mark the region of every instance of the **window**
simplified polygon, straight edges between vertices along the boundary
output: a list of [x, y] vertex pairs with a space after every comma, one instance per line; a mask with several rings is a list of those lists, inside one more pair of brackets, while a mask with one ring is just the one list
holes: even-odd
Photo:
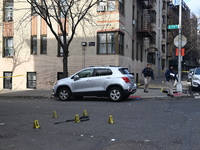
[[150, 14], [150, 19], [151, 23], [156, 23], [156, 12], [155, 11], [151, 11]]
[[96, 70], [95, 71], [95, 76], [103, 76], [112, 75], [112, 71], [109, 69], [98, 69]]
[[47, 54], [47, 36], [42, 35], [41, 38], [41, 54]]
[[60, 4], [59, 8], [60, 18], [66, 18], [67, 16], [67, 14], [66, 14], [68, 10], [68, 6], [66, 0], [60, 0]]
[[27, 88], [36, 89], [36, 72], [27, 72]]
[[31, 11], [32, 15], [37, 15], [36, 11], [37, 12], [39, 12], [39, 11], [36, 4], [39, 3], [39, 0], [32, 0]]
[[133, 61], [135, 57], [134, 52], [134, 40], [132, 40], [132, 59]]
[[138, 62], [139, 58], [139, 43], [137, 41], [136, 52], [136, 59]]
[[12, 89], [12, 72], [4, 72], [3, 75], [4, 76], [3, 81], [3, 88], [6, 89]]
[[116, 4], [115, 0], [108, 0], [108, 9], [107, 7], [108, 11], [115, 11], [116, 9]]
[[4, 37], [4, 57], [12, 57], [14, 54], [13, 41], [13, 37]]
[[78, 77], [81, 78], [91, 77], [93, 72], [93, 69], [88, 69], [84, 70], [80, 72], [76, 75], [80, 76]]
[[107, 32], [103, 33], [98, 33], [98, 48], [97, 53], [100, 54], [118, 54], [123, 55], [124, 49], [124, 35], [119, 32]]
[[[58, 42], [58, 56], [63, 56], [63, 49]], [[62, 42], [63, 42], [63, 36], [61, 35], [59, 36]]]
[[140, 58], [142, 63], [143, 59], [143, 46], [141, 45]]
[[118, 8], [120, 12], [124, 14], [124, 0], [119, 0], [119, 8]]
[[162, 30], [162, 38], [165, 39], [165, 30]]
[[37, 54], [37, 36], [32, 36], [31, 39], [31, 54]]
[[155, 53], [148, 53], [147, 58], [147, 62], [150, 63], [155, 64]]
[[8, 1], [4, 1], [4, 21], [9, 22], [9, 21], [13, 21], [13, 0], [6, 0]]
[[165, 46], [166, 45], [162, 44], [162, 53], [165, 53]]
[[98, 12], [112, 11], [116, 11], [118, 9], [119, 12], [124, 13], [124, 0], [102, 0], [98, 2], [97, 9]]
[[124, 47], [123, 49], [124, 42], [124, 38], [123, 40], [124, 36], [121, 34], [119, 34], [118, 37], [118, 42], [119, 54], [122, 55], [123, 55], [123, 51]]

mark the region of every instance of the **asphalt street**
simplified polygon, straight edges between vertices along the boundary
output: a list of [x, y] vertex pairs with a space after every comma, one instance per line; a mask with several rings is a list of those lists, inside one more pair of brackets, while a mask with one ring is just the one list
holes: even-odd
[[[17, 98], [15, 99], [1, 98], [0, 103], [1, 108], [0, 111], [0, 150], [53, 150], [109, 150], [178, 150], [200, 150], [200, 138], [199, 134], [200, 130], [199, 123], [200, 125], [200, 111], [199, 107], [200, 103], [199, 99], [190, 99], [186, 98], [173, 100], [173, 99], [150, 100], [130, 99], [119, 103], [115, 103], [100, 99], [86, 99], [81, 101], [77, 100], [66, 102], [46, 98], [42, 99], [32, 98]], [[87, 111], [90, 120], [78, 123], [74, 122], [64, 122], [67, 120], [74, 119], [76, 114], [82, 117], [84, 109]], [[40, 129], [34, 129], [34, 124], [37, 119]], [[111, 114], [113, 118], [114, 124], [109, 124], [108, 121]], [[56, 111], [57, 118], [53, 118], [53, 112]]]

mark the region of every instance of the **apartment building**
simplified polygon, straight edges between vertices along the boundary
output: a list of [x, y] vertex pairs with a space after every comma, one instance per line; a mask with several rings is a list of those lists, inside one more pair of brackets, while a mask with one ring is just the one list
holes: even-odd
[[[198, 60], [199, 56], [197, 40], [197, 29], [198, 23], [197, 18], [193, 13], [192, 15], [189, 8], [184, 1], [182, 3], [182, 35], [184, 35], [187, 39], [187, 44], [183, 47], [185, 50], [185, 52], [182, 61], [182, 70], [188, 71], [190, 68], [194, 68], [198, 66]], [[168, 30], [168, 50], [167, 57], [169, 61], [169, 65], [173, 65], [175, 67], [173, 68], [178, 68], [178, 58], [176, 54], [176, 48], [177, 48], [174, 44], [174, 38], [179, 34], [179, 30], [178, 29]], [[168, 13], [168, 24], [170, 25], [174, 25], [179, 24], [179, 3], [171, 2], [170, 4], [169, 2]]]
[[[135, 76], [136, 82], [141, 82], [142, 78], [141, 73], [147, 63], [152, 63], [156, 76], [161, 75], [166, 68], [167, 56], [166, 58], [167, 48], [166, 40], [167, 34], [167, 14], [168, 0], [100, 0], [91, 10], [92, 14], [90, 23], [82, 21], [77, 28], [75, 36], [70, 46], [68, 59], [69, 75], [85, 67], [97, 65], [110, 65], [127, 67]], [[62, 53], [56, 40], [52, 33], [43, 19], [36, 15], [31, 15], [31, 5], [25, 0], [5, 0], [0, 2], [2, 23], [2, 30], [0, 30], [1, 41], [0, 44], [0, 63], [2, 64], [0, 68], [0, 89], [51, 89], [53, 84], [62, 74]], [[55, 22], [53, 25], [58, 26]], [[59, 27], [57, 32], [59, 35]]]

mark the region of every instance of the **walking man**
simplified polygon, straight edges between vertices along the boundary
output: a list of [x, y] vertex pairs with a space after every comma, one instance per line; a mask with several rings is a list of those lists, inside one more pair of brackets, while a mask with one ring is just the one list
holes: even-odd
[[169, 87], [168, 94], [166, 95], [173, 97], [174, 97], [173, 90], [174, 81], [177, 80], [176, 74], [175, 74], [173, 70], [173, 66], [172, 66], [165, 72], [165, 76]]
[[142, 73], [144, 76], [144, 92], [147, 93], [148, 93], [149, 83], [150, 85], [151, 80], [154, 80], [154, 75], [153, 71], [151, 67], [151, 64], [147, 64], [147, 67], [144, 68], [142, 72]]

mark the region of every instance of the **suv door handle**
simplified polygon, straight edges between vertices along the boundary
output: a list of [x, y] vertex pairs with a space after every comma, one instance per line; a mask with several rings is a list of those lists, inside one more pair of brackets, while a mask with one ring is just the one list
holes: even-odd
[[107, 77], [106, 79], [111, 79], [111, 77]]

